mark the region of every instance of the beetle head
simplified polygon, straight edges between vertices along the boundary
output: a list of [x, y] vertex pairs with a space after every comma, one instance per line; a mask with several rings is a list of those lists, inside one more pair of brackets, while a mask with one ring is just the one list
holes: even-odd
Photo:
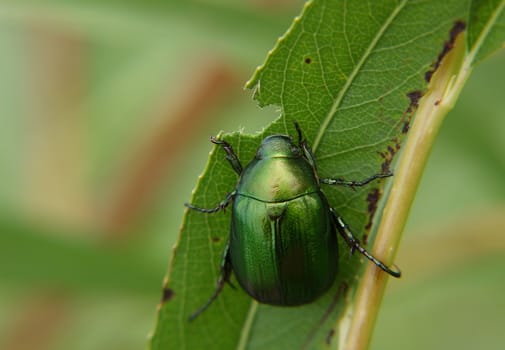
[[265, 138], [262, 142], [256, 153], [256, 158], [260, 159], [273, 158], [294, 158], [299, 157], [302, 153], [300, 149], [297, 145], [293, 143], [291, 137], [283, 135], [273, 135]]

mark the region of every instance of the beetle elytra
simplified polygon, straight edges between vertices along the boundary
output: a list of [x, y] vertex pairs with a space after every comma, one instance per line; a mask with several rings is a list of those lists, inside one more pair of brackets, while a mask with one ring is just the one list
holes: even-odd
[[232, 202], [230, 234], [224, 250], [219, 277], [215, 291], [206, 303], [189, 317], [191, 321], [210, 306], [220, 293], [226, 283], [230, 284], [230, 276], [233, 271], [240, 286], [253, 298], [262, 303], [280, 306], [294, 306], [313, 302], [330, 288], [337, 274], [338, 260], [337, 231], [351, 248], [358, 251], [380, 268], [394, 277], [400, 277], [401, 272], [388, 267], [363, 248], [344, 221], [330, 205], [320, 186], [321, 184], [354, 187], [366, 185], [373, 180], [391, 176], [391, 173], [376, 174], [362, 181], [348, 181], [341, 179], [322, 179], [318, 177], [315, 159], [307, 142], [303, 137], [300, 127], [295, 123], [298, 134], [298, 144], [294, 144], [291, 137], [284, 135], [273, 135], [265, 138], [258, 149], [255, 157], [244, 169], [229, 143], [211, 137], [213, 143], [222, 147], [231, 166], [239, 176], [238, 184], [217, 207], [209, 209], [201, 208], [186, 203], [188, 208], [205, 213], [214, 213], [224, 209]]

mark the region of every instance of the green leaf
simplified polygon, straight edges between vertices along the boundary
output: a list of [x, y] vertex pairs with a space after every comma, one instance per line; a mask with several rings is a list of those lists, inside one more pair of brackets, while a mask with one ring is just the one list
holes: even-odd
[[468, 27], [468, 36], [467, 43], [470, 51], [475, 51], [475, 57], [472, 63], [476, 63], [484, 59], [493, 53], [498, 49], [504, 46], [505, 40], [505, 0], [473, 0], [471, 6]]
[[[425, 76], [429, 82], [428, 88], [420, 103], [416, 116], [401, 156], [395, 169], [395, 176], [389, 192], [381, 220], [377, 228], [377, 235], [378, 239], [374, 247], [374, 252], [379, 255], [391, 256], [398, 245], [419, 183], [436, 136], [445, 117], [453, 107], [467, 79], [472, 71], [474, 59], [480, 52], [482, 45], [495, 30], [496, 22], [492, 16], [486, 23], [478, 39], [468, 50], [464, 40], [466, 36], [460, 35], [465, 26], [464, 21], [456, 21], [450, 32], [449, 40], [444, 43], [444, 47], [433, 66]], [[376, 271], [368, 266], [356, 291], [355, 308], [345, 345], [349, 349], [367, 349], [369, 342], [387, 280], [383, 275], [378, 275]], [[471, 12], [468, 17], [475, 17]], [[498, 40], [504, 41], [503, 35]], [[501, 11], [494, 10], [495, 15]]]
[[[281, 107], [282, 116], [261, 133], [253, 136], [238, 133], [222, 135], [232, 145], [245, 166], [252, 157], [263, 136], [278, 133], [294, 135], [293, 121], [298, 120], [313, 147], [321, 177], [340, 177], [359, 180], [394, 166], [394, 157], [401, 146], [420, 96], [427, 91], [426, 72], [435, 72], [441, 52], [448, 48], [454, 24], [468, 19], [469, 2], [463, 1], [386, 1], [376, 2], [321, 0], [308, 2], [303, 11], [269, 55], [264, 65], [259, 68], [247, 86], [256, 88], [255, 98], [261, 106], [274, 105]], [[210, 308], [192, 323], [188, 323], [188, 316], [205, 303], [212, 293], [218, 276], [221, 256], [229, 231], [230, 212], [209, 215], [187, 211], [164, 285], [164, 297], [159, 307], [157, 323], [150, 341], [151, 349], [256, 349], [323, 348], [327, 342], [334, 348], [344, 343], [355, 305], [355, 293], [366, 262], [361, 256], [347, 254], [348, 248], [340, 241], [340, 272], [333, 288], [316, 302], [303, 307], [287, 308], [258, 305], [241, 290], [235, 291], [227, 287]], [[381, 214], [382, 203], [377, 201], [383, 191], [381, 183], [374, 183], [355, 192], [344, 188], [323, 187], [328, 199], [359, 237], [370, 232], [369, 248]], [[225, 160], [222, 150], [213, 148], [208, 163], [191, 199], [191, 203], [204, 207], [214, 207], [234, 188], [237, 178]], [[337, 291], [344, 281], [349, 287], [345, 296], [339, 295]]]

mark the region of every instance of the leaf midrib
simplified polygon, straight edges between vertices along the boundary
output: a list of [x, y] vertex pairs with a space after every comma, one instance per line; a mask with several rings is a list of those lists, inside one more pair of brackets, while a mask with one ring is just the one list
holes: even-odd
[[312, 144], [312, 149], [315, 153], [325, 133], [332, 118], [335, 114], [345, 96], [357, 75], [368, 58], [387, 29], [406, 4], [408, 0], [403, 0], [392, 12], [391, 14], [377, 33], [352, 71], [343, 87], [339, 92], [334, 102], [329, 111], [323, 120], [321, 125], [316, 135]]

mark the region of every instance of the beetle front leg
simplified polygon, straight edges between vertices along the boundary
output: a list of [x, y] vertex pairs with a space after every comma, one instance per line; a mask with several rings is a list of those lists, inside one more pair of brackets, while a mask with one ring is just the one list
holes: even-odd
[[298, 135], [298, 142], [299, 146], [302, 150], [304, 153], [304, 155], [316, 172], [317, 173], [316, 163], [315, 158], [312, 152], [312, 151], [303, 135], [301, 128], [297, 121], [294, 121], [294, 125]]
[[371, 182], [376, 179], [384, 178], [388, 177], [393, 176], [393, 172], [388, 172], [386, 173], [382, 173], [373, 175], [361, 181], [350, 181], [339, 178], [334, 179], [328, 178], [323, 179], [319, 179], [320, 183], [324, 184], [333, 185], [340, 185], [352, 188], [357, 187], [363, 186]]
[[236, 195], [236, 191], [229, 192], [225, 199], [218, 204], [215, 208], [211, 208], [209, 209], [205, 208], [197, 207], [189, 203], [185, 203], [185, 206], [189, 208], [190, 209], [205, 213], [214, 213], [219, 211], [222, 210], [224, 211]]
[[243, 169], [239, 159], [236, 154], [235, 154], [231, 145], [227, 142], [223, 140], [218, 140], [214, 137], [211, 137], [211, 142], [217, 145], [220, 145], [226, 153], [226, 158], [231, 165], [235, 172], [239, 175], [241, 174]]
[[334, 222], [338, 231], [343, 238], [350, 247], [352, 253], [356, 249], [363, 255], [384, 271], [393, 276], [399, 278], [401, 275], [401, 271], [397, 269], [393, 270], [380, 261], [371, 254], [364, 248], [360, 244], [357, 238], [355, 238], [349, 227], [343, 220], [335, 211], [332, 207], [330, 210], [333, 216]]
[[235, 290], [235, 286], [230, 282], [230, 278], [232, 270], [231, 258], [229, 253], [230, 249], [228, 240], [226, 244], [225, 248], [221, 262], [220, 274], [216, 284], [216, 288], [214, 292], [205, 304], [196, 311], [189, 317], [189, 321], [193, 321], [195, 319], [209, 307], [212, 303], [219, 295], [222, 291], [226, 282]]

